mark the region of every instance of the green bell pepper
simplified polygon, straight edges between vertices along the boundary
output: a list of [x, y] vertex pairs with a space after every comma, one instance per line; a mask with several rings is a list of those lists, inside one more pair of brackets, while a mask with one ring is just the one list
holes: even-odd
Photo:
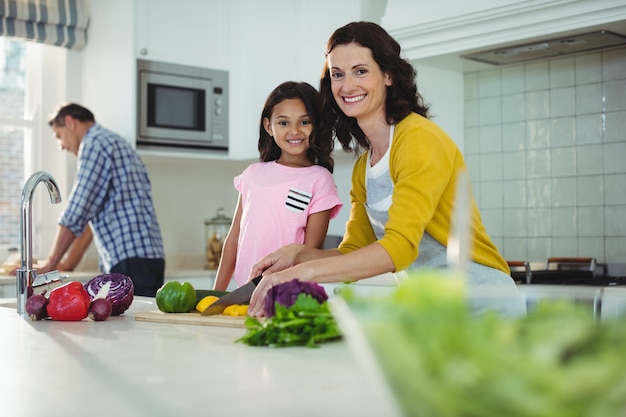
[[196, 295], [195, 290], [192, 285], [188, 282], [181, 283], [177, 281], [169, 281], [162, 286], [156, 293], [156, 303], [159, 310], [168, 313], [184, 313], [192, 311], [195, 307], [196, 303]]

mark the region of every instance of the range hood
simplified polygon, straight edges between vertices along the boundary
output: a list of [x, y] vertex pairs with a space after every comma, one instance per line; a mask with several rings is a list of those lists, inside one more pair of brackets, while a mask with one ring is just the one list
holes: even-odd
[[463, 58], [493, 65], [503, 65], [559, 56], [595, 50], [622, 45], [626, 45], [626, 36], [603, 30], [564, 37], [548, 40], [516, 45], [472, 53], [460, 56]]

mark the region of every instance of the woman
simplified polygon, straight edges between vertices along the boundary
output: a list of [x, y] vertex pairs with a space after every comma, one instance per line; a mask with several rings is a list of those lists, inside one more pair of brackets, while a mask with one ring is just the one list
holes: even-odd
[[[400, 57], [400, 45], [379, 26], [368, 22], [353, 22], [337, 30], [328, 41], [325, 66], [320, 86], [323, 102], [323, 123], [321, 135], [335, 135], [346, 151], [363, 152], [356, 161], [352, 174], [351, 209], [344, 238], [337, 249], [323, 250], [308, 248], [301, 245], [288, 245], [262, 258], [252, 269], [252, 276], [264, 274], [251, 300], [249, 315], [262, 315], [264, 295], [271, 286], [294, 278], [319, 282], [353, 281], [384, 273], [420, 267], [434, 268], [445, 267], [447, 263], [446, 250], [452, 215], [456, 178], [467, 170], [462, 155], [455, 144], [442, 129], [429, 120], [428, 108], [417, 90], [414, 70], [410, 63]], [[470, 290], [486, 291], [497, 290], [503, 301], [493, 303], [488, 307], [498, 309], [505, 314], [516, 315], [525, 313], [524, 304], [510, 275], [508, 266], [487, 234], [475, 203], [471, 197], [472, 251], [468, 274]], [[482, 304], [473, 306], [480, 311]]]

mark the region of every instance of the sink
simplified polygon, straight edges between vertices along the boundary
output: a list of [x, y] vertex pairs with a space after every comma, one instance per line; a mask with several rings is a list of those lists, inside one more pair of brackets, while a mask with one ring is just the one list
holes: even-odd
[[0, 299], [0, 307], [8, 308], [12, 309], [16, 309], [17, 307], [17, 303], [15, 299]]

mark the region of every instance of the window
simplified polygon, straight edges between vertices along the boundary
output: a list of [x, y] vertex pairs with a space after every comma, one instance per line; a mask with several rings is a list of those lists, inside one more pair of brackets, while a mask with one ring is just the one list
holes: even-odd
[[1, 180], [0, 185], [0, 247], [19, 247], [20, 239], [20, 196], [24, 181], [25, 145], [25, 139], [31, 128], [31, 122], [25, 119], [26, 86], [26, 45], [24, 41], [0, 37], [0, 176]]

